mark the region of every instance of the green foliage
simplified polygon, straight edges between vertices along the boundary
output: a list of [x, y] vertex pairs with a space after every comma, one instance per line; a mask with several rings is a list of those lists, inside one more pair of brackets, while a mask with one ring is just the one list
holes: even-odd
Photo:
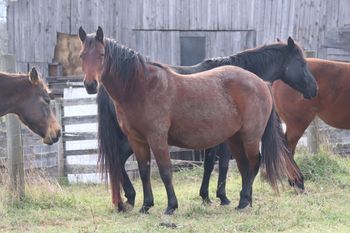
[[318, 182], [341, 182], [344, 176], [350, 176], [350, 170], [348, 166], [349, 164], [349, 159], [343, 158], [337, 155], [333, 155], [324, 151], [320, 151], [319, 153], [315, 155], [305, 154], [297, 156], [296, 161], [304, 175], [306, 181], [308, 180]]

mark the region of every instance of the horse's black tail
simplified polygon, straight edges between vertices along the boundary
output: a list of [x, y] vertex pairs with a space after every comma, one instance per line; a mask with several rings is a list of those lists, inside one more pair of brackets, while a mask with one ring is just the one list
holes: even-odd
[[122, 202], [121, 198], [120, 189], [122, 179], [120, 151], [119, 144], [120, 138], [123, 134], [117, 122], [117, 120], [114, 105], [104, 87], [101, 85], [98, 92], [97, 96], [98, 112], [98, 149], [99, 153], [98, 160], [98, 165], [102, 174], [102, 179], [103, 177], [107, 183], [108, 181], [108, 175], [109, 177], [111, 186], [112, 194], [112, 201], [120, 210], [122, 207]]
[[261, 148], [262, 158], [261, 162], [262, 166], [266, 171], [265, 177], [272, 186], [274, 190], [278, 191], [278, 187], [277, 182], [283, 180], [281, 179], [285, 176], [292, 180], [299, 180], [302, 176], [298, 168], [291, 157], [289, 156], [289, 152], [287, 148], [287, 142], [284, 135], [280, 118], [277, 114], [273, 105], [269, 120], [266, 127], [262, 137], [262, 144]]

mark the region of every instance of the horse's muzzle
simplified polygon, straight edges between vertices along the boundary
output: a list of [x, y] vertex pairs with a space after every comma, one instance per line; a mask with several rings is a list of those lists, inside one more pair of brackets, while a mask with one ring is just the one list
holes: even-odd
[[84, 81], [84, 86], [88, 94], [96, 94], [97, 92], [97, 90], [98, 84], [96, 80], [95, 80], [88, 82], [89, 81]]
[[58, 142], [59, 139], [61, 135], [61, 131], [60, 129], [56, 131], [54, 135], [49, 135], [44, 138], [43, 139], [43, 143], [48, 144], [46, 145], [51, 145], [57, 142]]

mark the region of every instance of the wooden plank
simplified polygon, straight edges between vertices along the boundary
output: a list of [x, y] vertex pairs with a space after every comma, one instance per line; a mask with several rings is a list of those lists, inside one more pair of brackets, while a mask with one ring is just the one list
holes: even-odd
[[33, 154], [26, 156], [26, 160], [45, 160], [55, 158], [57, 157], [57, 152], [45, 152], [47, 153]]
[[83, 76], [79, 75], [68, 75], [66, 76], [51, 76], [47, 77], [48, 82], [49, 81], [64, 82], [70, 81], [68, 82], [82, 82], [83, 80]]
[[95, 115], [88, 115], [84, 116], [79, 116], [67, 117], [63, 117], [62, 121], [63, 125], [80, 124], [90, 123], [94, 123], [97, 122], [97, 116]]
[[98, 173], [98, 169], [97, 165], [76, 165], [66, 164], [65, 167], [65, 173], [68, 174], [79, 174], [94, 173]]
[[6, 167], [7, 161], [7, 157], [0, 157], [0, 167]]
[[65, 156], [72, 156], [81, 155], [96, 154], [98, 153], [98, 150], [96, 149], [84, 149], [80, 150], [66, 150], [65, 152]]
[[[99, 171], [97, 165], [84, 165], [70, 164], [66, 164], [66, 170], [67, 174], [75, 174], [98, 173]], [[196, 166], [200, 166], [204, 163], [203, 162], [197, 161], [193, 161], [175, 160], [171, 160], [172, 168], [172, 170], [178, 170], [179, 168]], [[125, 164], [125, 170], [128, 171], [136, 171], [138, 170], [138, 166], [137, 161], [127, 161]], [[151, 160], [151, 170], [158, 170], [158, 168], [155, 160]]]
[[81, 132], [77, 133], [79, 132], [75, 133], [64, 133], [63, 138], [64, 142], [71, 141], [89, 140], [92, 140], [97, 139], [97, 133], [93, 133]]
[[[57, 153], [57, 176], [58, 178], [63, 177], [65, 177], [65, 162], [64, 147], [63, 134], [59, 139], [57, 143], [58, 144]], [[62, 132], [64, 127], [62, 124], [63, 110], [62, 100], [61, 98], [57, 98], [56, 100], [55, 98], [55, 109], [56, 115], [58, 119], [58, 123], [62, 126], [61, 127]]]
[[[21, 133], [21, 124], [18, 118], [15, 114], [6, 114], [6, 126], [7, 132], [6, 136], [7, 138], [8, 166], [7, 166], [9, 174], [10, 180], [10, 186], [9, 186], [11, 194], [15, 194], [13, 196], [19, 200], [23, 200], [25, 193], [24, 175], [23, 158], [23, 147]], [[6, 72], [16, 72], [16, 66], [15, 57], [12, 55], [1, 55], [0, 60], [0, 69]]]
[[8, 2], [7, 15], [7, 19], [8, 37], [8, 52], [11, 54], [15, 54], [15, 45], [16, 47], [15, 40], [16, 36], [15, 32], [16, 30], [15, 11], [15, 4], [17, 4], [17, 2]]

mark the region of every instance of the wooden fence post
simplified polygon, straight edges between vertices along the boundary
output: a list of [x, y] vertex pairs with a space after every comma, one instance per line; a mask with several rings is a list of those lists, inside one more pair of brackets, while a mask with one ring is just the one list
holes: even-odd
[[[317, 154], [319, 151], [319, 132], [318, 128], [319, 126], [319, 122], [318, 117], [315, 117], [314, 119], [309, 126], [307, 130], [307, 143], [309, 151], [309, 152], [313, 154]], [[306, 51], [306, 57], [315, 57], [315, 51]]]
[[65, 163], [63, 139], [64, 133], [63, 128], [65, 127], [62, 125], [63, 111], [62, 113], [63, 104], [62, 106], [63, 103], [61, 98], [56, 98], [55, 101], [55, 110], [57, 119], [62, 128], [62, 135], [59, 140], [58, 143], [58, 169], [57, 173], [58, 179], [62, 179], [62, 178], [66, 177], [65, 170]]
[[[8, 166], [8, 170], [10, 178], [10, 191], [14, 197], [18, 197], [20, 201], [23, 200], [25, 192], [24, 183], [24, 175], [23, 152], [23, 147], [21, 135], [21, 126], [19, 121], [16, 115], [12, 114], [7, 114], [6, 119], [7, 138]], [[16, 72], [16, 66], [15, 57], [12, 55], [1, 55], [0, 60], [0, 70], [8, 72]]]

